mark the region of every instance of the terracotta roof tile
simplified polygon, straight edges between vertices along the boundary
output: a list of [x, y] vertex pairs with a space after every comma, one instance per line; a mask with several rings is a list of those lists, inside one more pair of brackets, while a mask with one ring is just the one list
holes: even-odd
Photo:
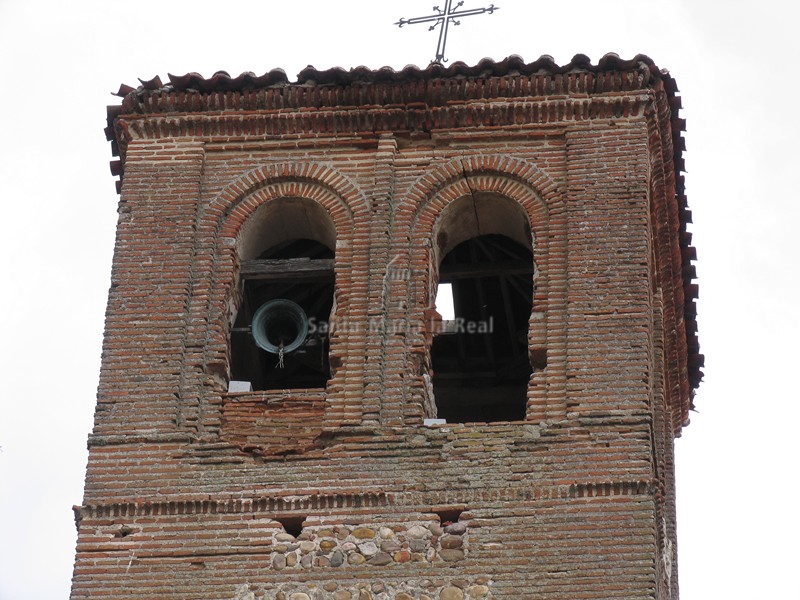
[[[512, 55], [499, 62], [486, 58], [471, 66], [459, 61], [446, 66], [439, 63], [432, 63], [423, 69], [413, 65], [409, 65], [398, 71], [390, 67], [384, 67], [374, 70], [361, 66], [347, 70], [339, 67], [319, 70], [312, 66], [306, 67], [298, 74], [296, 84], [328, 84], [341, 85], [356, 82], [398, 82], [412, 80], [477, 76], [501, 76], [512, 74], [530, 75], [540, 73], [560, 74], [579, 71], [596, 72], [615, 70], [629, 70], [645, 64], [654, 77], [662, 78], [669, 93], [677, 92], [675, 81], [664, 72], [659, 71], [652, 59], [640, 54], [629, 60], [624, 60], [614, 53], [604, 55], [595, 66], [587, 55], [577, 54], [566, 65], [558, 65], [550, 55], [543, 55], [533, 62], [527, 64], [519, 55]], [[283, 69], [274, 69], [258, 77], [254, 72], [245, 72], [234, 78], [224, 71], [217, 71], [210, 79], [193, 72], [181, 76], [169, 74], [169, 84], [163, 84], [158, 76], [146, 81], [140, 79], [140, 85], [136, 88], [123, 84], [115, 95], [124, 97], [134, 91], [142, 92], [162, 90], [167, 91], [186, 91], [193, 90], [206, 93], [217, 91], [236, 91], [291, 84]]]

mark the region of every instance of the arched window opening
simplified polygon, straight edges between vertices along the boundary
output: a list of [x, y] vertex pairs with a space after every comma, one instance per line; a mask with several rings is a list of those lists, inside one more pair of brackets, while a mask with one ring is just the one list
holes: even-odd
[[434, 339], [431, 351], [434, 393], [438, 416], [450, 422], [484, 422], [525, 420], [527, 388], [532, 369], [528, 355], [528, 324], [531, 313], [533, 293], [533, 259], [531, 250], [502, 235], [488, 234], [470, 239], [459, 244], [444, 257], [439, 270], [440, 285], [451, 284], [454, 320], [444, 320], [440, 331]]
[[324, 388], [331, 376], [329, 353], [329, 325], [334, 304], [334, 260], [335, 236], [328, 214], [315, 203], [299, 200], [275, 201], [259, 209], [242, 235], [240, 242], [240, 301], [231, 332], [230, 378], [246, 390], [303, 389]]

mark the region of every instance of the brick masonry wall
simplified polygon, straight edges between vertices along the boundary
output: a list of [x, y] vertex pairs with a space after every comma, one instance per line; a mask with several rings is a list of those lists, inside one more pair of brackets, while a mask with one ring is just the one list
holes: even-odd
[[[72, 598], [402, 599], [517, 598], [677, 598], [672, 443], [686, 381], [670, 267], [678, 232], [663, 215], [675, 198], [663, 89], [640, 78], [610, 72], [603, 86], [559, 80], [560, 96], [545, 75], [466, 79], [445, 93], [414, 81], [368, 86], [354, 99], [350, 83], [314, 89], [286, 88], [280, 110], [269, 106], [272, 91], [193, 94], [166, 92], [141, 96], [141, 110], [132, 110], [128, 97], [114, 122], [124, 161], [124, 179], [98, 399], [83, 505], [75, 509], [79, 534]], [[471, 193], [499, 196], [515, 202], [530, 221], [537, 274], [528, 338], [531, 348], [546, 348], [548, 365], [531, 375], [525, 422], [421, 426], [433, 403], [429, 383], [430, 311], [436, 278], [434, 230], [443, 211]], [[239, 280], [236, 248], [241, 229], [258, 207], [278, 198], [304, 198], [322, 205], [336, 227], [336, 316], [349, 324], [331, 337], [332, 378], [325, 389], [228, 394], [229, 336]], [[404, 101], [389, 107], [359, 101], [377, 90]], [[287, 519], [305, 525], [296, 538], [283, 530]], [[403, 326], [369, 329], [374, 321]]]

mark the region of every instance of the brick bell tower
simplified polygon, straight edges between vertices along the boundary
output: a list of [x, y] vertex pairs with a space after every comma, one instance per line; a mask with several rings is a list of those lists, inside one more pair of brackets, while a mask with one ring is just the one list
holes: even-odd
[[[83, 504], [75, 509], [79, 532], [72, 599], [404, 600], [678, 598], [672, 441], [686, 423], [703, 364], [696, 338], [690, 216], [683, 193], [680, 100], [674, 80], [644, 55], [627, 61], [608, 54], [595, 65], [580, 54], [561, 67], [545, 56], [529, 65], [519, 58], [416, 69], [305, 70], [291, 83], [283, 72], [172, 76], [121, 89], [122, 104], [110, 107], [107, 134], [118, 159], [119, 221], [97, 404]], [[442, 318], [444, 296], [452, 299], [455, 314]]]

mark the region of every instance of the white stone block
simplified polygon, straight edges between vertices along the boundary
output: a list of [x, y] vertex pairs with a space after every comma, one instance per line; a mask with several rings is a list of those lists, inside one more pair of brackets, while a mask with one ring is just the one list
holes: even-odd
[[253, 392], [252, 383], [248, 381], [240, 381], [230, 380], [228, 388], [228, 392], [230, 393]]

